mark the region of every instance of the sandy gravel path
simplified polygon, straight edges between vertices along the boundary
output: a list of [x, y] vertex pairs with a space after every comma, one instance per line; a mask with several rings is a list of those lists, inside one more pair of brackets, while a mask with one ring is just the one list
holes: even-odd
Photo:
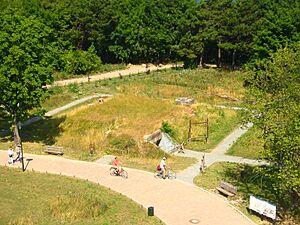
[[[169, 64], [165, 65], [157, 66], [151, 65], [147, 67], [144, 65], [132, 65], [128, 68], [126, 69], [113, 71], [104, 73], [100, 73], [95, 75], [89, 76], [91, 82], [92, 81], [93, 81], [105, 79], [128, 75], [142, 73], [149, 71], [155, 71], [157, 70], [168, 69], [176, 66], [172, 64]], [[79, 83], [88, 82], [88, 77], [86, 76], [87, 77], [69, 79], [65, 80], [57, 81], [52, 85], [61, 86], [62, 86], [74, 83]]]

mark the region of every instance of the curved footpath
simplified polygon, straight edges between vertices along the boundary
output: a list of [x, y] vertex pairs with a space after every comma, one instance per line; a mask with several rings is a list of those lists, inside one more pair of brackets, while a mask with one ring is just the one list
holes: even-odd
[[[98, 183], [115, 191], [121, 193], [137, 202], [146, 208], [152, 206], [154, 207], [155, 215], [160, 218], [163, 222], [169, 225], [183, 225], [194, 224], [189, 221], [193, 218], [201, 222], [196, 224], [206, 225], [250, 225], [254, 223], [233, 207], [222, 197], [213, 193], [208, 192], [194, 186], [178, 180], [166, 180], [154, 178], [152, 173], [131, 169], [127, 169], [129, 176], [128, 180], [120, 177], [114, 177], [109, 175], [109, 167], [111, 166], [96, 163], [72, 160], [67, 159], [57, 156], [48, 156], [25, 154], [26, 158], [30, 158], [34, 159], [28, 165], [27, 170], [32, 170], [42, 172], [47, 172], [56, 174], [60, 174], [68, 176], [74, 176], [78, 178], [87, 179], [92, 182]], [[0, 165], [6, 165], [7, 161], [7, 151], [0, 151]], [[20, 167], [19, 163], [16, 165], [9, 165], [9, 167]]]

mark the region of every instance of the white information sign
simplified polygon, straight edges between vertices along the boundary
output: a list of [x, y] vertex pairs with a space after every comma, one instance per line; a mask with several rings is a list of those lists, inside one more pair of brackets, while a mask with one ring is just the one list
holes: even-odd
[[250, 203], [249, 208], [252, 210], [275, 220], [276, 218], [276, 206], [269, 203], [265, 201], [258, 198], [253, 197], [255, 196], [250, 196]]

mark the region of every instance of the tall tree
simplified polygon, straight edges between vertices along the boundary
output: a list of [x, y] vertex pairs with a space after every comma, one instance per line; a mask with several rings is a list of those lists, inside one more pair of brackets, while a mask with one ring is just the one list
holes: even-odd
[[178, 39], [173, 47], [184, 61], [184, 66], [192, 68], [197, 66], [202, 67], [203, 58], [204, 42], [205, 38], [202, 33], [203, 25], [203, 21], [201, 20], [201, 16], [199, 16], [199, 4], [194, 1], [189, 2], [189, 6], [185, 12], [183, 17], [179, 21], [178, 25], [179, 31]]
[[52, 79], [51, 56], [50, 58], [51, 47], [48, 43], [48, 37], [51, 30], [38, 20], [32, 17], [25, 17], [17, 15], [12, 15], [10, 11], [6, 14], [2, 12], [0, 16], [2, 22], [0, 26], [0, 104], [5, 114], [12, 126], [14, 133], [14, 139], [15, 145], [18, 145], [21, 141], [17, 124], [29, 113], [32, 108], [39, 107], [41, 102], [47, 97], [47, 90], [44, 85], [51, 83]]
[[300, 55], [300, 41], [294, 48], [285, 48], [272, 55], [270, 60], [264, 60], [257, 63], [256, 68], [249, 75], [246, 80], [249, 92], [249, 99], [256, 103], [249, 105], [253, 109], [249, 111], [251, 120], [263, 130], [264, 149], [263, 156], [270, 164], [266, 171], [266, 175], [272, 177], [275, 181], [273, 184], [278, 193], [279, 201], [290, 207], [295, 209], [299, 206], [300, 200], [300, 113]]
[[272, 0], [265, 0], [260, 3], [260, 9], [264, 16], [263, 17], [260, 26], [256, 30], [254, 34], [253, 45], [252, 49], [254, 58], [265, 58], [270, 56], [270, 54], [276, 52], [280, 48], [284, 47], [289, 44], [294, 43], [300, 40], [300, 2], [296, 0], [274, 1]]
[[221, 67], [222, 54], [221, 50], [225, 40], [225, 37], [229, 32], [228, 28], [232, 22], [230, 20], [233, 16], [232, 7], [235, 1], [229, 0], [207, 0], [201, 1], [201, 5], [200, 12], [201, 18], [204, 22], [203, 35], [205, 37], [206, 47], [211, 46], [210, 44], [217, 47], [217, 53], [216, 62], [218, 67]]

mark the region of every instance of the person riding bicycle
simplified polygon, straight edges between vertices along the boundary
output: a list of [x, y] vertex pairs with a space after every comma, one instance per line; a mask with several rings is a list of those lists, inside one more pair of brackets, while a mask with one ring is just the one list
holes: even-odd
[[160, 163], [159, 166], [162, 176], [165, 180], [166, 176], [166, 157], [163, 157], [163, 158]]
[[117, 157], [116, 156], [112, 162], [113, 167], [115, 167], [116, 168], [116, 172], [119, 174], [121, 171], [121, 164]]

